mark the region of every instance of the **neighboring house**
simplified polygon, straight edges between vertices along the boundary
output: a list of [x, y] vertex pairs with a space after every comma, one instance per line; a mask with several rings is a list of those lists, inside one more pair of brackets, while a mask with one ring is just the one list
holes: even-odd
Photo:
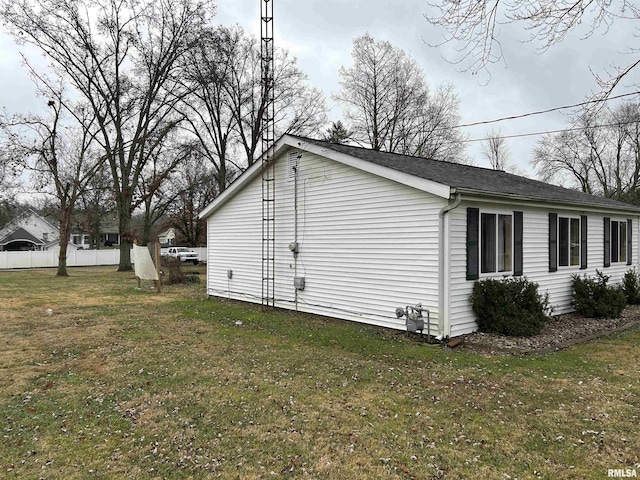
[[78, 233], [71, 233], [71, 243], [77, 247], [75, 248], [82, 249], [88, 249], [90, 245], [89, 236], [88, 234]]
[[169, 246], [173, 245], [175, 238], [175, 232], [174, 228], [170, 228], [158, 234], [158, 240], [161, 245], [165, 246]]
[[119, 227], [113, 223], [109, 225], [104, 225], [101, 227], [100, 240], [101, 245], [107, 247], [120, 245], [120, 238]]
[[6, 225], [0, 229], [0, 251], [18, 251], [43, 250], [50, 243], [59, 239], [59, 229], [31, 209], [28, 209]]
[[[47, 244], [43, 246], [43, 250], [50, 251], [55, 251], [59, 252], [60, 248], [60, 243], [59, 239], [56, 240]], [[69, 241], [67, 245], [67, 252], [72, 251], [74, 251], [80, 249], [79, 245], [74, 244], [73, 242]]]
[[[59, 248], [59, 229], [31, 209], [27, 210], [0, 229], [0, 251], [54, 250]], [[120, 238], [117, 227], [111, 226], [104, 226], [100, 235], [100, 242], [101, 246], [119, 245]], [[90, 249], [89, 235], [84, 233], [74, 234], [70, 236], [69, 249]]]
[[[99, 246], [109, 247], [119, 245], [120, 243], [120, 235], [117, 226], [111, 225], [101, 225], [100, 229]], [[90, 249], [91, 247], [90, 234], [81, 232], [71, 234], [71, 242], [80, 249]]]
[[[639, 207], [498, 171], [464, 165], [399, 155], [286, 135], [274, 145], [275, 171], [275, 253], [273, 281], [275, 306], [404, 330], [405, 322], [395, 316], [395, 308], [421, 303], [431, 311], [431, 331], [447, 338], [473, 332], [477, 327], [469, 298], [475, 279], [523, 276], [538, 283], [541, 294], [547, 292], [556, 314], [572, 310], [572, 274], [594, 275], [598, 268], [617, 282], [638, 260]], [[263, 196], [262, 165], [258, 160], [199, 215], [207, 220], [208, 237], [207, 294], [260, 303], [263, 293], [263, 243], [269, 247], [269, 235], [263, 240]]]

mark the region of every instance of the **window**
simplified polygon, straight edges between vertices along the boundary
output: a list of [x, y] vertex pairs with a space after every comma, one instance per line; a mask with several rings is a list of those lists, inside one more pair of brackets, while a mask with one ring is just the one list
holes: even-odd
[[43, 234], [43, 241], [46, 242], [48, 241], [48, 234], [49, 233], [45, 232]]
[[619, 246], [620, 248], [619, 239], [619, 222], [615, 221], [611, 221], [611, 263], [619, 262]]
[[553, 272], [557, 271], [558, 267], [571, 267], [578, 266], [582, 269], [587, 268], [587, 216], [583, 215], [579, 217], [560, 217], [557, 213], [549, 212], [549, 271]]
[[626, 222], [619, 222], [619, 261], [627, 263], [627, 226]]
[[627, 262], [627, 225], [626, 221], [611, 221], [610, 241], [611, 249], [611, 263]]
[[513, 211], [512, 214], [480, 213], [479, 207], [467, 207], [466, 257], [466, 280], [477, 280], [481, 273], [503, 272], [517, 276], [523, 275], [523, 221], [524, 217], [522, 211]]
[[480, 230], [481, 273], [506, 272], [510, 272], [512, 268], [513, 236], [513, 227], [512, 215], [484, 213], [482, 212]]
[[571, 218], [570, 223], [570, 242], [569, 246], [570, 252], [570, 265], [574, 266], [580, 264], [580, 249], [581, 245], [580, 238], [581, 233], [580, 224], [580, 219], [576, 218]]
[[581, 245], [580, 218], [558, 217], [558, 262], [559, 266], [576, 266], [580, 265], [580, 247]]
[[512, 267], [512, 244], [513, 240], [512, 233], [512, 215], [498, 215], [498, 237], [499, 241], [498, 246], [498, 271], [500, 272], [511, 271]]

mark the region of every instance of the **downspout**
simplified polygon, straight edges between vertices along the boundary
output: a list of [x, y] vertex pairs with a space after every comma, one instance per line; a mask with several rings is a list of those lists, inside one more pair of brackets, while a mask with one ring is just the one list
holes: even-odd
[[460, 193], [455, 193], [455, 197], [452, 201], [450, 197], [448, 205], [444, 206], [439, 212], [439, 291], [439, 310], [438, 321], [439, 339], [442, 339], [450, 335], [449, 304], [450, 276], [450, 253], [449, 224], [446, 220], [446, 214], [460, 205], [462, 198]]
[[[297, 270], [298, 244], [298, 166], [297, 164], [293, 167], [294, 173], [294, 248], [293, 252], [294, 260], [294, 278], [297, 277]], [[295, 301], [295, 311], [298, 311], [298, 289], [294, 287]], [[301, 156], [299, 154], [297, 162]]]

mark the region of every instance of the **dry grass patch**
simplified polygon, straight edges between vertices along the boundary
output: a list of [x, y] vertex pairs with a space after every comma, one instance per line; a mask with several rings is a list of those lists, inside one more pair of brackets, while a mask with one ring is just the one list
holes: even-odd
[[73, 269], [71, 279], [56, 279], [50, 271], [0, 273], [0, 336], [3, 347], [0, 369], [0, 409], [4, 440], [0, 447], [0, 476], [11, 478], [245, 478], [300, 477], [341, 479], [390, 478], [604, 478], [608, 468], [631, 468], [639, 462], [640, 442], [637, 435], [640, 373], [638, 329], [550, 356], [491, 357], [416, 344], [398, 335], [368, 326], [285, 312], [264, 312], [257, 306], [204, 299], [204, 284], [166, 287], [160, 297], [148, 290], [137, 290], [134, 276], [105, 269]]

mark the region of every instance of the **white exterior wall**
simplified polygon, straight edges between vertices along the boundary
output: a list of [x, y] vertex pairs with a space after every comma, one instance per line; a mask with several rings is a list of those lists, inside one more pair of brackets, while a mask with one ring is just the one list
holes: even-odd
[[[288, 151], [276, 163], [276, 255], [275, 294], [277, 307], [296, 309], [295, 275], [305, 276], [306, 288], [297, 294], [297, 310], [405, 330], [404, 320], [395, 318], [395, 307], [421, 303], [432, 311], [431, 321], [432, 331], [436, 331], [438, 323], [438, 212], [447, 203], [444, 199], [304, 151], [300, 160], [298, 183], [298, 238], [300, 252], [296, 260], [288, 247], [295, 239], [294, 180], [289, 175]], [[261, 181], [258, 177], [208, 218], [208, 294], [259, 302], [261, 297]], [[228, 269], [233, 270], [233, 279], [227, 280]]]
[[[207, 219], [207, 291], [209, 295], [261, 302], [262, 286], [261, 278], [262, 274], [261, 260], [262, 238], [262, 204], [261, 179], [257, 178], [248, 185], [229, 202], [224, 205]], [[232, 270], [232, 279], [227, 278], [227, 271]]]
[[[450, 313], [451, 337], [468, 333], [478, 329], [469, 299], [474, 281], [466, 281], [466, 209], [471, 206], [480, 208], [481, 213], [523, 211], [523, 274], [526, 278], [539, 284], [539, 292], [543, 294], [548, 291], [555, 314], [567, 313], [573, 310], [571, 303], [572, 299], [571, 274], [594, 276], [597, 270], [611, 276], [610, 283], [620, 283], [625, 272], [638, 264], [639, 216], [607, 212], [598, 212], [529, 207], [499, 204], [463, 203], [451, 213], [451, 238], [450, 249], [451, 261], [449, 309]], [[587, 261], [588, 268], [581, 270], [579, 266], [561, 267], [555, 272], [549, 272], [549, 248], [548, 241], [550, 212], [558, 213], [558, 217], [587, 215], [588, 256]], [[625, 220], [631, 217], [633, 230], [633, 264], [617, 263], [604, 269], [604, 217], [609, 217], [613, 220]], [[480, 279], [492, 277], [501, 278], [503, 274], [480, 274]]]
[[[29, 212], [24, 214], [8, 224], [0, 230], [0, 239], [19, 228], [23, 228], [37, 238], [45, 241], [45, 243], [55, 241], [59, 236], [59, 230], [53, 226], [43, 218], [33, 213]], [[47, 239], [44, 238], [46, 234]]]

